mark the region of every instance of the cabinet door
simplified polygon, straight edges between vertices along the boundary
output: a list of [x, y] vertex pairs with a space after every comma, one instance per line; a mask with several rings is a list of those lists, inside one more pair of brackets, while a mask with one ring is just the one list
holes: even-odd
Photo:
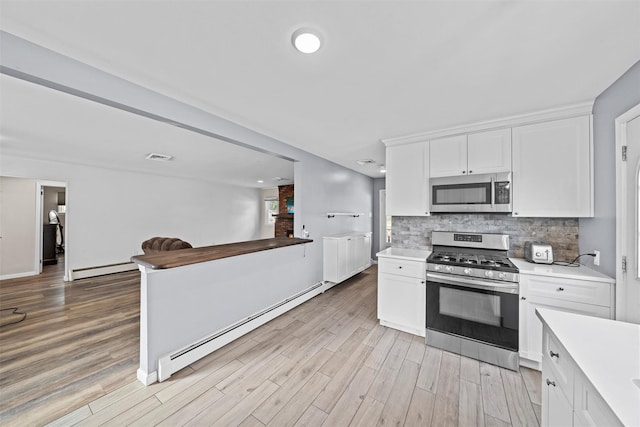
[[426, 325], [426, 316], [425, 312], [426, 300], [426, 290], [424, 280], [416, 278], [380, 273], [378, 277], [378, 317], [381, 322], [389, 322], [391, 327], [395, 327], [404, 331], [424, 336]]
[[581, 116], [572, 118], [516, 127], [512, 128], [513, 172], [513, 216], [546, 217], [589, 217], [593, 215], [592, 147], [590, 133], [590, 116]]
[[542, 427], [569, 427], [573, 426], [573, 410], [572, 403], [569, 402], [556, 383], [556, 380], [549, 368], [543, 364], [542, 373]]
[[369, 265], [371, 258], [371, 234], [367, 234], [363, 235], [362, 246], [360, 253], [360, 258], [361, 256], [360, 263], [361, 269], [365, 268]]
[[497, 173], [502, 172], [511, 172], [511, 128], [490, 131], [471, 134], [468, 135], [467, 152], [467, 165], [469, 174]]
[[609, 318], [610, 308], [606, 307], [541, 297], [528, 295], [525, 301], [525, 313], [521, 312], [519, 316], [526, 315], [526, 341], [519, 341], [522, 344], [519, 350], [521, 356], [533, 361], [540, 363], [542, 355], [542, 324], [535, 312], [535, 308], [549, 308], [562, 311], [604, 318]]
[[468, 170], [467, 165], [467, 135], [458, 135], [455, 136], [432, 140], [429, 147], [430, 153], [429, 177], [444, 177], [466, 175]]
[[429, 214], [429, 204], [428, 185], [429, 149], [428, 142], [402, 145], [386, 147], [386, 202], [387, 216], [424, 216]]
[[346, 243], [347, 263], [346, 268], [347, 272], [347, 276], [351, 276], [357, 273], [359, 270], [361, 259], [361, 253], [364, 240], [363, 236], [351, 236], [346, 239]]
[[348, 240], [345, 238], [337, 239], [337, 251], [336, 255], [337, 271], [337, 277], [336, 284], [342, 281], [349, 276], [350, 269], [349, 260], [348, 262], [349, 253]]

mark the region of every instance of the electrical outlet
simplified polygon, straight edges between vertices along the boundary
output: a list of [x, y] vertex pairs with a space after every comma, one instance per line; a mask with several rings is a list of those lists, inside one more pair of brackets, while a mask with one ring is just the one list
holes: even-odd
[[600, 264], [600, 251], [596, 250], [594, 250], [595, 255], [594, 260], [594, 265], [599, 266]]

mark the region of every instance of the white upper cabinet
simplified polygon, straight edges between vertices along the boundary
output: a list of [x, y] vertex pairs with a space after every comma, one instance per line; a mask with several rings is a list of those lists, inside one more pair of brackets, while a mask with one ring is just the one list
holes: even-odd
[[428, 188], [429, 166], [429, 142], [418, 142], [409, 144], [388, 146], [386, 150], [386, 165], [387, 169], [386, 180], [386, 211], [388, 216], [422, 216], [429, 215], [429, 199]]
[[511, 172], [511, 129], [507, 128], [448, 137], [430, 141], [430, 177], [445, 177], [478, 174], [506, 172]]
[[429, 144], [430, 156], [430, 166], [429, 177], [445, 177], [462, 175], [466, 175], [467, 171], [467, 135], [458, 135], [449, 137], [431, 140]]
[[469, 174], [479, 174], [490, 173], [511, 172], [512, 168], [511, 159], [512, 152], [511, 141], [511, 128], [506, 128], [483, 132], [469, 134], [467, 145], [468, 158], [467, 162]]
[[513, 141], [513, 216], [536, 217], [593, 217], [593, 192], [591, 122], [589, 115], [570, 118], [514, 127], [512, 131]]

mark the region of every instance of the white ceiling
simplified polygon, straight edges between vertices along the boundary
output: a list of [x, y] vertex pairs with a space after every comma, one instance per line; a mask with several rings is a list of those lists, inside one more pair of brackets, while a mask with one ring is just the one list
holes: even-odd
[[[381, 176], [375, 166], [357, 166], [356, 159], [369, 158], [384, 164], [384, 147], [379, 140], [590, 101], [640, 59], [640, 1], [254, 1], [2, 1], [1, 29], [250, 128], [373, 177]], [[319, 52], [308, 56], [292, 49], [290, 35], [302, 26], [320, 31], [325, 42]]]
[[[185, 178], [223, 182], [244, 187], [264, 188], [293, 183], [293, 163], [288, 161], [127, 112], [11, 77], [0, 75], [0, 124], [2, 153], [32, 158], [57, 161]], [[172, 160], [165, 162], [145, 160], [148, 153], [167, 154], [173, 156]]]

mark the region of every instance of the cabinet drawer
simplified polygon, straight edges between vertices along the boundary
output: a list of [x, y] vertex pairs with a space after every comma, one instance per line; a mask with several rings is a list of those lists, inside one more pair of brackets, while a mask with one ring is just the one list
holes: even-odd
[[610, 307], [611, 305], [611, 285], [607, 283], [563, 278], [558, 278], [542, 276], [535, 276], [521, 275], [521, 279], [526, 282], [529, 296], [538, 296], [563, 300]]
[[422, 279], [426, 279], [426, 262], [402, 260], [390, 258], [384, 258], [380, 257], [378, 268], [380, 273], [385, 273], [417, 278]]
[[575, 377], [575, 392], [574, 409], [577, 419], [575, 425], [596, 427], [597, 426], [622, 426], [622, 424], [588, 380], [583, 376], [582, 372], [578, 371]]
[[[552, 376], [556, 386], [560, 389], [567, 398], [569, 402], [573, 402], [574, 372], [575, 363], [564, 348], [552, 334], [545, 330], [543, 337], [543, 352], [542, 363], [544, 372], [549, 372], [549, 376]], [[547, 378], [543, 378], [543, 386], [546, 386], [545, 382]]]

